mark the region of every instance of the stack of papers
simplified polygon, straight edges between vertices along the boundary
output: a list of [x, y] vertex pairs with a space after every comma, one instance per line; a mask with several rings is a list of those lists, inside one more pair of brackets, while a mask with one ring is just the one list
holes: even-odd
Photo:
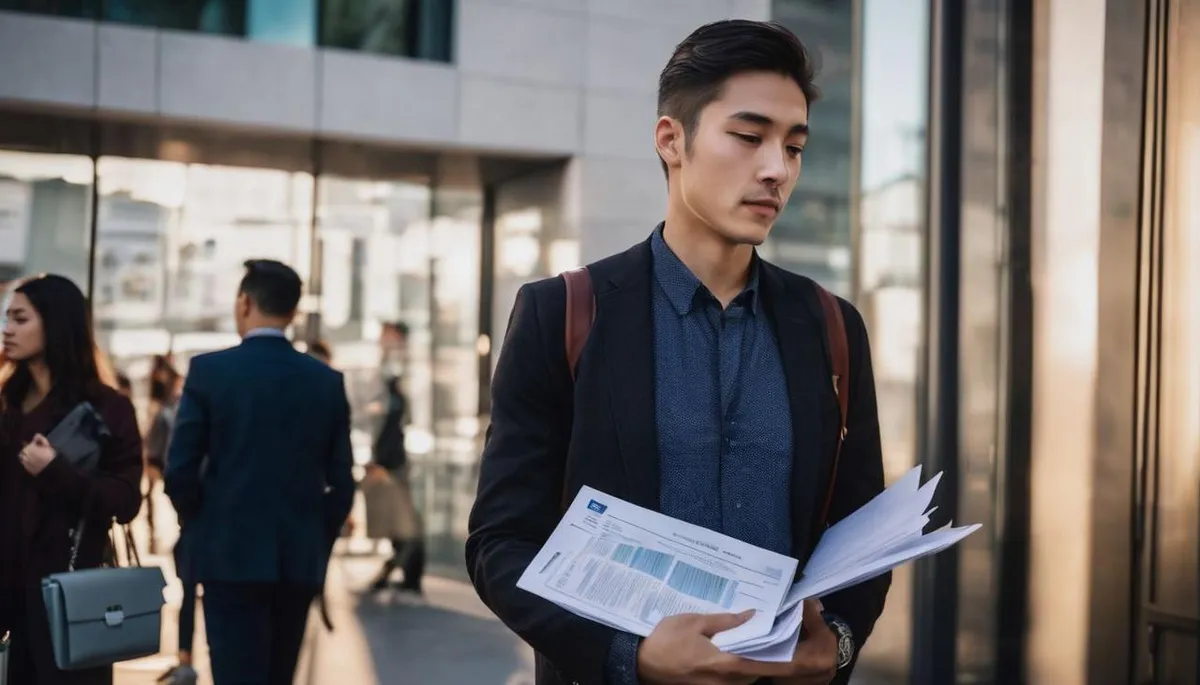
[[663, 618], [680, 613], [737, 613], [753, 609], [754, 615], [746, 623], [713, 637], [717, 648], [761, 661], [790, 661], [800, 637], [803, 599], [819, 598], [870, 579], [910, 561], [942, 551], [977, 530], [981, 526], [950, 527], [924, 535], [940, 473], [922, 487], [918, 466], [866, 505], [825, 532], [799, 578], [794, 582], [799, 561], [637, 506], [588, 487], [582, 489], [548, 540], [518, 581], [518, 587], [553, 602], [575, 614], [622, 631], [646, 637]]

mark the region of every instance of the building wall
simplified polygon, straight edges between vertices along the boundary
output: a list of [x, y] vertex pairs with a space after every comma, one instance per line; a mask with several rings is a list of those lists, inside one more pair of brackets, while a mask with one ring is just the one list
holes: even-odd
[[264, 43], [226, 37], [0, 11], [0, 64], [6, 65], [0, 84], [0, 107], [47, 107], [108, 117], [149, 119], [386, 144], [573, 157], [566, 179], [573, 203], [564, 208], [563, 222], [581, 238], [581, 258], [586, 261], [613, 252], [646, 235], [665, 207], [665, 192], [651, 140], [657, 76], [675, 44], [701, 23], [726, 17], [769, 18], [771, 0], [458, 0], [452, 65], [324, 49]]

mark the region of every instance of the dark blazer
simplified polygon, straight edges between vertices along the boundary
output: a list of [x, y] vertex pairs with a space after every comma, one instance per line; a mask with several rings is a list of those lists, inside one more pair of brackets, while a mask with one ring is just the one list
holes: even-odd
[[100, 386], [90, 400], [108, 426], [109, 436], [103, 440], [97, 472], [86, 476], [64, 460], [56, 458], [36, 477], [31, 476], [20, 466], [17, 456], [22, 444], [38, 433], [48, 435], [73, 407], [51, 395], [24, 417], [5, 416], [0, 431], [0, 524], [3, 543], [0, 548], [0, 593], [24, 592], [24, 617], [12, 614], [12, 597], [0, 597], [0, 633], [9, 630], [27, 635], [41, 685], [98, 685], [112, 682], [111, 666], [64, 672], [55, 668], [47, 618], [40, 590], [41, 578], [67, 570], [70, 553], [69, 531], [79, 522], [82, 503], [87, 502], [87, 520], [76, 563], [76, 569], [100, 567], [108, 546], [108, 533], [112, 519], [126, 524], [136, 516], [141, 506], [142, 443], [133, 407], [128, 400], [107, 386]]
[[331, 547], [350, 509], [354, 491], [350, 437], [350, 413], [342, 374], [298, 351], [282, 336], [249, 337], [237, 347], [196, 357], [191, 361], [170, 444], [164, 487], [189, 533], [197, 581], [275, 582], [318, 587], [323, 583]]
[[[580, 360], [574, 392], [564, 349], [565, 287], [560, 277], [525, 285], [518, 293], [492, 384], [492, 415], [481, 463], [478, 495], [470, 516], [466, 553], [468, 570], [479, 596], [501, 619], [537, 651], [537, 684], [546, 685], [566, 683], [601, 684], [614, 630], [570, 613], [517, 587], [517, 580], [559, 521], [564, 484], [571, 499], [584, 484], [656, 511], [659, 503], [659, 460], [655, 414], [650, 245], [648, 241], [589, 266], [596, 297], [596, 319]], [[792, 486], [793, 552], [804, 563], [816, 542], [812, 534], [829, 478], [838, 426], [838, 405], [832, 386], [821, 307], [812, 281], [763, 262], [760, 293], [778, 339], [790, 400], [794, 441]], [[848, 333], [851, 360], [848, 428], [829, 517], [831, 525], [882, 492], [884, 481], [875, 392], [865, 325], [855, 308], [841, 300]], [[891, 576], [885, 576], [826, 598], [823, 605], [849, 623], [861, 649], [883, 608]], [[836, 681], [849, 680], [849, 668]]]

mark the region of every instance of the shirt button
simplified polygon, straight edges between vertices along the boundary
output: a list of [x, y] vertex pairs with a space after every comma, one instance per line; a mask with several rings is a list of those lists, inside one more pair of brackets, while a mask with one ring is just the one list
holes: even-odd
[[735, 504], [735, 508], [740, 509], [742, 508], [742, 503], [740, 502], [738, 502]]

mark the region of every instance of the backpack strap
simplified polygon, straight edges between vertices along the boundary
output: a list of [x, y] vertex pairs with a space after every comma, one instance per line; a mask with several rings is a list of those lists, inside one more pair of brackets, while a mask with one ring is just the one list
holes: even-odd
[[591, 278], [586, 266], [562, 273], [566, 288], [565, 346], [568, 362], [571, 370], [572, 380], [576, 376], [578, 363], [595, 317], [595, 303]]
[[[832, 372], [832, 384], [839, 404], [839, 428], [829, 483], [818, 519], [817, 534], [825, 528], [837, 478], [841, 451], [847, 431], [849, 396], [849, 348], [844, 319], [838, 298], [817, 284], [817, 293], [822, 305]], [[564, 340], [567, 359], [573, 381], [577, 374], [579, 361], [595, 318], [595, 302], [591, 277], [586, 266], [561, 273], [566, 289], [566, 306]], [[562, 508], [564, 512], [569, 505], [566, 479], [563, 481]]]
[[849, 349], [843, 314], [837, 297], [821, 286], [815, 285], [822, 306], [832, 373], [832, 383], [839, 407], [839, 428], [828, 488], [817, 522], [817, 534], [823, 531], [826, 526], [837, 478], [840, 456], [847, 431], [849, 396]]
[[[587, 267], [580, 267], [562, 273], [566, 288], [565, 336], [565, 349], [573, 382], [577, 374], [578, 363], [590, 332], [595, 315], [595, 304], [592, 281]], [[564, 473], [560, 506], [564, 513], [570, 505], [567, 481]]]

